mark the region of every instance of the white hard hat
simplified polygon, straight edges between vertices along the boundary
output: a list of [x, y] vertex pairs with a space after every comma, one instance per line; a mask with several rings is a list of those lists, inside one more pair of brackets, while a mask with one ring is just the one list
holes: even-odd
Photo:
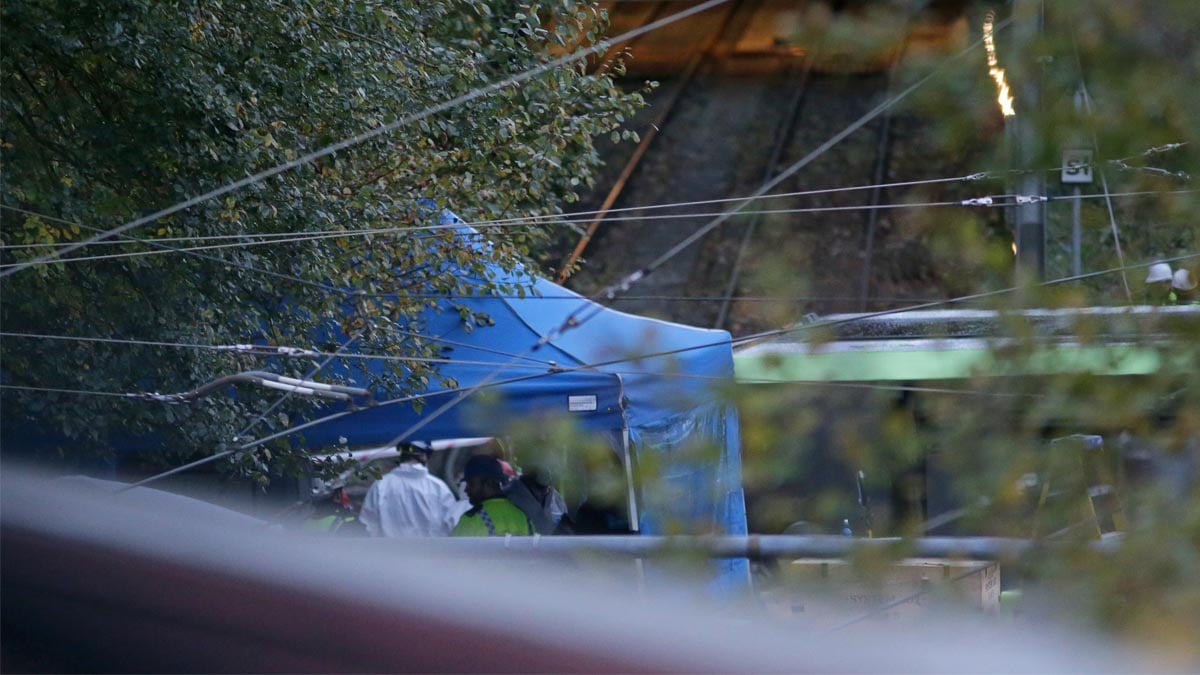
[[1189, 291], [1197, 287], [1197, 282], [1187, 269], [1179, 269], [1173, 274], [1171, 287], [1179, 290]]
[[1152, 283], [1172, 280], [1172, 272], [1170, 266], [1166, 263], [1159, 262], [1150, 266], [1148, 275], [1144, 283]]

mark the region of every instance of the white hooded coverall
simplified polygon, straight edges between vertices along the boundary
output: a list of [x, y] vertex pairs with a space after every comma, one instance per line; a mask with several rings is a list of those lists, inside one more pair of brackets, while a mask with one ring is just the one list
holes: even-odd
[[394, 469], [372, 485], [364, 501], [359, 518], [372, 537], [445, 536], [449, 534], [462, 514], [471, 507], [467, 502], [457, 500], [443, 481], [429, 473], [427, 468], [420, 463], [406, 462]]

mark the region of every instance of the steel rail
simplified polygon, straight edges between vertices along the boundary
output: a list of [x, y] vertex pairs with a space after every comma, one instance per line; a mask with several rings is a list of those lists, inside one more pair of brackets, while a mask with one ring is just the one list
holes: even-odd
[[722, 36], [730, 25], [741, 4], [741, 2], [731, 4], [720, 25], [714, 30], [707, 43], [695, 51], [687, 63], [682, 74], [658, 113], [642, 134], [640, 142], [631, 157], [626, 163], [579, 241], [563, 262], [556, 277], [558, 283], [563, 284], [569, 278], [571, 268], [580, 258], [595, 235], [605, 217], [612, 209], [660, 131], [666, 124], [682, 95], [707, 57], [713, 53]]
[[[799, 117], [813, 65], [819, 56], [818, 46], [818, 56], [812, 57], [805, 55], [802, 68], [795, 92], [775, 134], [775, 142], [761, 181], [765, 183], [773, 178], [777, 170], [785, 148], [792, 138]], [[714, 327], [718, 329], [724, 328], [733, 296], [741, 275], [742, 264], [762, 215], [756, 214], [751, 219], [744, 231], [734, 262], [732, 271], [726, 285]]]
[[[877, 139], [876, 157], [872, 183], [876, 186], [871, 190], [869, 203], [873, 207], [883, 202], [883, 189], [878, 186], [886, 172], [890, 157], [891, 136], [893, 113], [889, 109], [882, 116]], [[872, 208], [868, 212], [868, 219], [865, 229], [862, 272], [860, 282], [860, 294], [859, 311], [866, 312], [868, 301], [876, 230], [879, 214], [877, 209]], [[906, 29], [904, 39], [887, 71], [886, 91], [890, 98], [896, 71], [907, 50], [911, 32]]]

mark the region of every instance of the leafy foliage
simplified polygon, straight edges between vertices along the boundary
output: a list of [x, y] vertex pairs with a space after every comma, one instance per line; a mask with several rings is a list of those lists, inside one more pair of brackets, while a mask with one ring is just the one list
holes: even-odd
[[[1082, 189], [1082, 272], [1098, 274], [1077, 282], [1040, 286], [1014, 270], [1011, 221], [1001, 210], [913, 209], [897, 217], [930, 256], [930, 289], [954, 297], [1018, 286], [1015, 292], [953, 307], [998, 309], [1006, 318], [990, 345], [997, 368], [955, 380], [746, 387], [739, 393], [752, 528], [766, 532], [797, 531], [836, 533], [846, 518], [862, 533], [865, 517], [855, 498], [855, 472], [863, 469], [874, 504], [874, 533], [913, 537], [931, 533], [1037, 538], [1046, 548], [1033, 560], [1002, 562], [1007, 588], [1025, 588], [1026, 608], [1047, 608], [1146, 644], [1170, 647], [1194, 665], [1200, 605], [1195, 583], [1200, 570], [1200, 393], [1195, 372], [1200, 359], [1200, 329], [1194, 319], [1113, 335], [1087, 314], [1057, 338], [1076, 353], [1121, 342], [1153, 352], [1163, 365], [1152, 374], [1122, 375], [1116, 358], [1091, 372], [996, 376], [1030, 361], [1047, 341], [1012, 309], [1165, 304], [1166, 290], [1145, 283], [1145, 268], [1103, 274], [1103, 270], [1189, 255], [1171, 266], [1200, 272], [1200, 239], [1195, 182], [1200, 166], [1200, 93], [1193, 84], [1200, 67], [1200, 51], [1187, 33], [1200, 21], [1200, 5], [1183, 1], [1147, 4], [1090, 2], [1044, 3], [1044, 26], [1023, 43], [1014, 39], [1015, 24], [996, 39], [1017, 103], [1016, 120], [1002, 119], [981, 50], [950, 66], [905, 104], [925, 119], [936, 159], [969, 157], [967, 170], [991, 173], [965, 196], [929, 188], [929, 201], [1018, 191], [1011, 161], [1015, 141], [1005, 126], [1032, 125], [1038, 131], [1030, 164], [1046, 183], [1047, 279], [1070, 277], [1071, 188], [1058, 182], [1063, 149], [1095, 148], [1099, 179]], [[1096, 490], [1096, 517], [1085, 510], [1089, 485], [1114, 486], [1128, 526], [1115, 553], [1094, 548], [1096, 521], [1112, 531], [1115, 502]], [[948, 54], [977, 39], [987, 3], [970, 3], [961, 25], [964, 38]], [[897, 76], [913, 83], [947, 55], [939, 52], [909, 59]], [[1104, 452], [1083, 451], [1060, 439], [1076, 434], [1103, 436]], [[781, 284], [770, 291], [781, 296], [797, 293], [794, 270], [779, 265]], [[1090, 108], [1076, 104], [1083, 84], [1090, 95]], [[1115, 480], [1098, 481], [1098, 467], [1106, 465]], [[951, 514], [937, 529], [926, 515]], [[849, 25], [858, 18], [848, 11], [836, 20]], [[1041, 99], [1030, 102], [1031, 82]]]
[[[523, 224], [485, 231], [491, 246], [473, 249], [445, 231], [422, 229], [441, 205], [450, 205], [470, 222], [551, 213], [574, 198], [599, 162], [592, 143], [642, 102], [639, 94], [618, 93], [608, 75], [589, 75], [581, 64], [557, 67], [522, 83], [429, 116], [418, 115], [431, 106], [538, 66], [596, 40], [605, 26], [605, 14], [589, 2], [534, 5], [508, 0], [407, 3], [378, 0], [282, 2], [124, 1], [81, 5], [32, 0], [3, 4], [3, 206], [3, 216], [3, 263], [17, 263], [374, 128], [415, 115], [413, 124], [134, 230], [129, 235], [178, 247], [225, 245], [190, 256], [116, 238], [66, 258], [125, 253], [127, 257], [37, 265], [5, 279], [0, 317], [6, 331], [210, 345], [253, 342], [337, 349], [335, 337], [313, 338], [318, 328], [335, 320], [363, 352], [422, 356], [433, 348], [404, 334], [395, 322], [411, 322], [433, 293], [461, 294], [493, 286], [442, 273], [448, 263], [477, 274], [490, 262], [510, 268], [537, 250], [547, 235], [543, 227]], [[274, 398], [243, 387], [236, 396], [214, 395], [182, 408], [113, 398], [5, 390], [4, 424], [34, 423], [63, 437], [62, 449], [79, 454], [108, 453], [114, 432], [158, 433], [164, 460], [213, 450], [248, 424]], [[105, 392], [182, 391], [229, 373], [264, 366], [260, 359], [215, 351], [8, 337], [1, 345], [5, 384]], [[397, 367], [383, 386], [402, 392], [434, 378], [426, 365]], [[287, 428], [298, 403], [265, 416], [258, 432]], [[303, 376], [315, 366], [305, 360], [266, 364], [284, 375]]]

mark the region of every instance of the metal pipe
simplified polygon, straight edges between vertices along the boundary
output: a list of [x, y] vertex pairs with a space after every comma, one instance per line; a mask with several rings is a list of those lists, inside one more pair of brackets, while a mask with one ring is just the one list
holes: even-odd
[[[431, 552], [441, 551], [455, 555], [493, 556], [506, 552], [517, 554], [564, 554], [587, 552], [639, 557], [667, 554], [689, 554], [715, 558], [742, 558], [763, 559], [795, 557], [828, 558], [843, 558], [865, 549], [884, 551], [900, 547], [907, 556], [930, 558], [957, 558], [987, 560], [1022, 558], [1043, 550], [1070, 545], [1064, 542], [1051, 542], [999, 537], [956, 537], [884, 538], [868, 539], [829, 535], [668, 536], [628, 535], [590, 535], [586, 536], [557, 536], [452, 538], [426, 541]], [[1120, 545], [1118, 539], [1089, 542], [1088, 546], [1100, 552], [1110, 552]], [[404, 546], [411, 546], [413, 542], [407, 539]]]
[[[1021, 95], [1018, 99], [1020, 114], [1011, 120], [1015, 126], [1016, 168], [1024, 171], [1017, 180], [1018, 192], [1024, 195], [1045, 195], [1045, 174], [1036, 170], [1042, 138], [1036, 119], [1041, 107], [1041, 69], [1030, 68], [1033, 59], [1023, 52], [1032, 50], [1042, 31], [1042, 0], [1016, 0], [1013, 5], [1014, 29], [1014, 46], [1021, 58], [1014, 61], [1012, 71], [1019, 82]], [[1017, 274], [1038, 282], [1045, 281], [1045, 202], [1031, 202], [1014, 207], [1017, 252], [1016, 259]]]
[[236, 383], [250, 383], [303, 395], [314, 396], [342, 401], [351, 401], [353, 396], [370, 397], [370, 392], [365, 389], [317, 382], [293, 378], [263, 371], [246, 371], [215, 379], [187, 392], [171, 394], [147, 393], [129, 395], [132, 397], [169, 403], [180, 403], [191, 402], [224, 386]]
[[1079, 210], [1080, 194], [1079, 186], [1074, 186], [1074, 198], [1070, 203], [1070, 273], [1076, 276], [1084, 273], [1084, 259], [1082, 259], [1082, 242], [1084, 238], [1081, 227]]

